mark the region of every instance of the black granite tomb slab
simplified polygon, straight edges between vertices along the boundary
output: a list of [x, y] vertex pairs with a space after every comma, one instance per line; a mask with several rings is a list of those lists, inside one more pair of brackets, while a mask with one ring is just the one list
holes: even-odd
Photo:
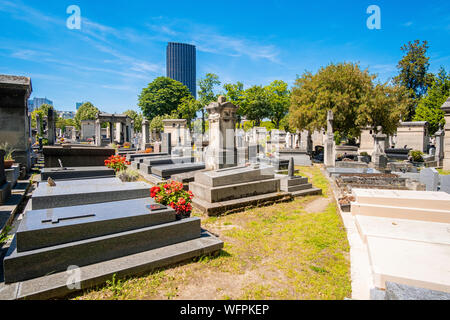
[[80, 267], [157, 248], [198, 238], [201, 236], [200, 218], [188, 218], [182, 220], [163, 224], [84, 240], [23, 252], [17, 252], [17, 236], [12, 242], [3, 262], [5, 283], [11, 283], [30, 279], [62, 271], [66, 271], [70, 265]]
[[113, 169], [103, 166], [97, 166], [93, 167], [82, 167], [60, 168], [45, 168], [41, 170], [41, 181], [45, 181], [50, 177], [54, 180], [82, 179], [87, 178], [110, 177], [115, 177], [115, 172]]
[[175, 211], [167, 207], [163, 210], [152, 211], [146, 207], [156, 203], [150, 198], [138, 199], [104, 203], [49, 209], [26, 211], [16, 234], [17, 240], [17, 251], [22, 252], [77, 241], [150, 226], [175, 221]]
[[170, 165], [152, 166], [151, 170], [152, 174], [153, 174], [160, 177], [164, 179], [170, 178], [172, 176], [170, 175], [181, 173], [199, 170], [205, 169], [205, 164], [203, 163], [186, 163], [184, 164], [174, 164]]

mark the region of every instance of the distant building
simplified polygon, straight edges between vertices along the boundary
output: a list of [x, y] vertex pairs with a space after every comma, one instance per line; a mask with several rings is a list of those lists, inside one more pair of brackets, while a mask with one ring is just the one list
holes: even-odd
[[32, 112], [40, 107], [44, 104], [47, 104], [53, 106], [53, 101], [50, 100], [46, 98], [38, 98], [34, 97], [36, 98], [30, 99], [28, 101], [28, 108], [29, 112]]
[[179, 43], [169, 42], [167, 46], [166, 57], [166, 67], [167, 77], [178, 81], [182, 83], [187, 86], [194, 97], [196, 98], [196, 48], [194, 45]]
[[76, 112], [72, 111], [57, 111], [58, 116], [64, 119], [74, 119]]

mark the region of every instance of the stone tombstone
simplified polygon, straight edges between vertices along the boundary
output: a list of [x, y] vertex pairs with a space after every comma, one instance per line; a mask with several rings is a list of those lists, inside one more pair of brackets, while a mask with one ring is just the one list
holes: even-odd
[[48, 142], [49, 145], [54, 145], [56, 137], [56, 133], [55, 122], [56, 120], [54, 115], [54, 111], [51, 107], [49, 110], [48, 108], [48, 117], [47, 115], [48, 123], [48, 130], [47, 134]]
[[187, 127], [187, 120], [185, 119], [167, 119], [163, 120], [163, 132], [166, 133], [170, 133], [171, 135], [171, 145], [174, 146], [178, 146], [182, 145], [184, 140], [185, 140], [185, 130]]
[[442, 106], [441, 109], [444, 111], [445, 115], [445, 119], [446, 123], [444, 129], [444, 135], [443, 154], [444, 152], [443, 169], [446, 170], [450, 170], [450, 96]]
[[40, 121], [40, 115], [36, 113], [36, 127], [37, 133], [40, 137], [42, 135]]
[[387, 157], [385, 151], [386, 149], [387, 135], [383, 134], [382, 131], [382, 127], [378, 125], [377, 130], [377, 134], [373, 134], [374, 142], [374, 150], [372, 154], [372, 161], [377, 168], [385, 168], [387, 165]]
[[420, 171], [420, 183], [424, 184], [426, 187], [426, 191], [437, 191], [438, 189], [439, 179], [439, 175], [438, 171], [434, 168], [425, 168]]
[[0, 149], [0, 186], [1, 186], [6, 182], [6, 178], [4, 164], [4, 157], [6, 153], [5, 151]]
[[28, 99], [32, 91], [32, 86], [30, 78], [26, 77], [6, 75], [0, 75], [0, 143], [7, 143], [15, 150], [14, 155], [14, 161], [29, 170], [31, 167], [31, 155], [30, 130], [28, 116]]
[[404, 148], [405, 146], [414, 150], [418, 150], [423, 152], [427, 152], [427, 148], [429, 143], [428, 128], [428, 122], [424, 121], [416, 121], [412, 122], [401, 122], [397, 129], [396, 148]]
[[161, 134], [161, 151], [162, 153], [166, 153], [170, 155], [172, 152], [172, 142], [171, 133], [165, 133], [165, 132]]
[[373, 153], [374, 149], [375, 143], [373, 135], [373, 129], [369, 127], [368, 127], [361, 129], [361, 133], [359, 141], [360, 144], [358, 152], [360, 153], [365, 152], [369, 154], [370, 155]]
[[444, 153], [444, 131], [441, 125], [438, 130], [435, 134], [435, 159], [437, 167], [441, 167], [443, 165]]
[[149, 121], [146, 119], [144, 119], [142, 123], [142, 137], [141, 150], [145, 150], [148, 145], [150, 142], [150, 136], [149, 131], [150, 133], [149, 126]]
[[448, 193], [450, 193], [450, 175], [441, 175], [440, 178], [440, 191]]
[[206, 108], [209, 115], [209, 145], [207, 150], [205, 162], [207, 170], [215, 170], [225, 168], [237, 166], [237, 153], [235, 137], [236, 119], [236, 114], [237, 106], [236, 106], [230, 102], [227, 102], [225, 96], [219, 96], [218, 101], [210, 103]]
[[324, 156], [324, 163], [326, 167], [335, 167], [336, 149], [334, 138], [333, 127], [333, 122], [334, 118], [332, 110], [328, 110], [327, 117], [327, 132], [325, 141]]

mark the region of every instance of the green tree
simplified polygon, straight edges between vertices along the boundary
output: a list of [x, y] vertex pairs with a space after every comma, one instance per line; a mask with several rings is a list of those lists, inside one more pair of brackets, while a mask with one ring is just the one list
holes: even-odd
[[242, 108], [240, 108], [241, 105], [244, 98], [245, 94], [243, 83], [239, 82], [235, 83], [237, 84], [224, 84], [223, 88], [225, 89], [225, 93], [224, 94], [226, 98], [226, 100], [230, 102], [239, 107], [236, 114], [237, 116], [237, 123], [238, 129], [241, 125], [242, 113]]
[[271, 114], [269, 96], [266, 91], [264, 87], [255, 85], [245, 90], [244, 98], [241, 103], [241, 107], [242, 109], [241, 114], [245, 116], [249, 120], [254, 121], [255, 126], [259, 126], [262, 120], [270, 116]]
[[290, 103], [290, 92], [288, 88], [288, 84], [286, 82], [279, 80], [274, 80], [269, 86], [265, 87], [268, 97], [270, 109], [270, 113], [269, 118], [275, 126], [276, 130], [280, 128], [280, 124], [283, 118], [288, 114]]
[[413, 118], [415, 113], [415, 109], [420, 98], [426, 93], [429, 86], [431, 85], [433, 78], [432, 74], [428, 73], [429, 65], [429, 58], [427, 55], [427, 51], [429, 47], [427, 41], [416, 40], [413, 42], [409, 42], [402, 47], [403, 57], [399, 62], [397, 66], [399, 73], [394, 79], [394, 83], [406, 87], [410, 92], [411, 98], [413, 99], [406, 116], [405, 121], [411, 121]]
[[43, 132], [43, 118], [48, 116], [48, 111], [49, 109], [53, 109], [54, 111], [54, 116], [57, 117], [58, 117], [56, 112], [53, 106], [51, 105], [46, 104], [42, 104], [39, 108], [35, 109], [31, 114], [32, 118], [31, 124], [33, 128], [36, 128], [36, 115], [39, 114], [40, 122], [41, 132]]
[[130, 109], [124, 112], [124, 114], [125, 114], [131, 118], [134, 122], [134, 131], [136, 132], [140, 132], [142, 131], [142, 127], [143, 117], [142, 113], [139, 113], [134, 110]]
[[148, 119], [152, 119], [157, 116], [164, 116], [162, 115], [170, 114], [178, 108], [183, 98], [191, 96], [189, 89], [181, 83], [167, 77], [158, 77], [145, 88], [144, 88], [139, 96], [139, 100], [138, 104], [141, 109], [144, 116]]
[[155, 116], [150, 122], [149, 127], [150, 125], [150, 130], [158, 132], [162, 132], [164, 127], [163, 120], [167, 119], [171, 119], [174, 118], [170, 115], [164, 115], [160, 116]]
[[368, 103], [368, 99], [373, 85], [372, 82], [375, 76], [369, 74], [368, 70], [362, 71], [358, 64], [348, 63], [340, 63], [336, 64], [331, 64], [326, 67], [322, 67], [315, 75], [309, 72], [305, 72], [301, 77], [297, 78], [291, 94], [291, 103], [289, 111], [289, 124], [292, 128], [300, 130], [307, 130], [311, 132], [326, 127], [327, 111], [332, 110], [334, 114], [334, 130], [338, 132], [348, 139], [353, 139], [359, 136], [360, 132], [359, 126], [355, 125], [358, 115], [358, 111], [361, 105]]
[[217, 95], [214, 91], [215, 87], [220, 85], [219, 77], [215, 74], [211, 73], [207, 73], [205, 78], [198, 80], [199, 91], [198, 92], [199, 100], [202, 106], [201, 110], [202, 114], [202, 133], [206, 132], [205, 131], [205, 120], [206, 106], [210, 103], [217, 100]]
[[182, 119], [186, 119], [188, 127], [191, 128], [192, 124], [192, 122], [196, 117], [198, 111], [202, 109], [202, 104], [191, 95], [191, 96], [182, 99], [181, 103], [177, 109], [171, 114], [176, 116], [176, 118]]
[[361, 104], [358, 110], [358, 116], [355, 124], [361, 127], [369, 126], [377, 132], [377, 127], [381, 126], [384, 134], [393, 135], [396, 131], [401, 119], [408, 111], [408, 107], [411, 103], [407, 88], [400, 86], [391, 86], [387, 83], [384, 84], [378, 84], [371, 89], [367, 103]]
[[96, 119], [96, 115], [100, 112], [98, 108], [97, 108], [90, 102], [86, 102], [78, 109], [74, 119], [76, 127], [79, 131], [81, 128], [81, 121], [84, 120], [94, 120]]
[[439, 128], [439, 126], [445, 124], [444, 113], [441, 107], [446, 100], [450, 97], [450, 74], [449, 75], [442, 66], [427, 94], [420, 99], [413, 121], [427, 121], [429, 124], [429, 133], [434, 134]]

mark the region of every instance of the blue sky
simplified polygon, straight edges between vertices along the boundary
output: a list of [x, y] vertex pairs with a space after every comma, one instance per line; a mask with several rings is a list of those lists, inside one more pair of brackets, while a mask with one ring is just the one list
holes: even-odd
[[[450, 72], [450, 1], [363, 1], [283, 1], [279, 0], [247, 1], [195, 1], [85, 0], [0, 0], [0, 73], [32, 77], [33, 89], [32, 97], [47, 97], [53, 101], [58, 110], [75, 110], [75, 102], [90, 101], [103, 111], [119, 113], [131, 108], [137, 109], [137, 97], [142, 88], [158, 76], [165, 76], [165, 47], [169, 41], [185, 42], [197, 45], [197, 79], [209, 72], [218, 74], [222, 83], [241, 81], [246, 87], [256, 84], [265, 85], [276, 79], [282, 79], [292, 85], [297, 75], [307, 70], [314, 72], [328, 63], [345, 61], [358, 62], [372, 73], [377, 73], [382, 82], [396, 75], [396, 65], [402, 55], [400, 48], [403, 44], [417, 39], [430, 41], [431, 72], [436, 72], [442, 65]], [[66, 8], [71, 5], [78, 5], [81, 10], [81, 30], [71, 30], [66, 27]], [[365, 24], [369, 15], [365, 10], [371, 5], [378, 5], [381, 10], [381, 30], [369, 30]]]

